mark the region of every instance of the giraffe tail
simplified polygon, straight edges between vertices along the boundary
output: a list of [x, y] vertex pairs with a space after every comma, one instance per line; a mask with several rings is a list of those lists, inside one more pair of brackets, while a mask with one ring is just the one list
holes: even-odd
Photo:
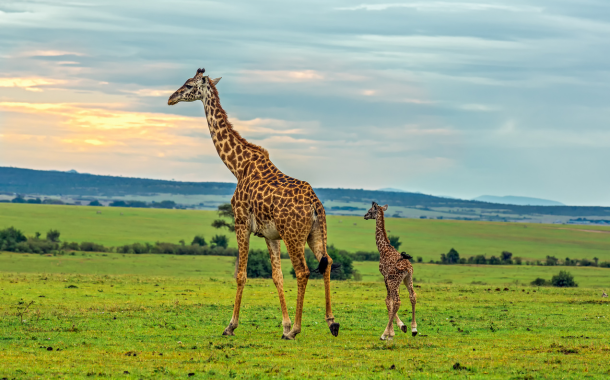
[[[316, 269], [320, 274], [324, 274], [325, 273], [328, 266], [328, 256], [323, 256], [320, 260], [318, 268]], [[338, 263], [335, 263], [331, 264], [331, 272], [334, 272], [338, 270], [341, 266], [342, 265]]]

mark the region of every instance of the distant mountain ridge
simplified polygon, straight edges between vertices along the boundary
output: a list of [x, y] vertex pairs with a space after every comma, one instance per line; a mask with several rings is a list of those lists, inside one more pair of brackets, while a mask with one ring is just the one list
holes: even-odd
[[[99, 197], [120, 197], [164, 194], [185, 195], [216, 195], [231, 196], [235, 191], [236, 183], [211, 182], [186, 182], [110, 176], [54, 171], [47, 171], [6, 167], [0, 167], [0, 192], [10, 196], [16, 194], [35, 196], [68, 195], [92, 198]], [[402, 192], [392, 192], [357, 189], [327, 188], [315, 188], [315, 192], [322, 202], [341, 202], [330, 207], [362, 207], [374, 200], [378, 203], [418, 210], [462, 214], [467, 211], [468, 215], [478, 219], [484, 218], [509, 219], [500, 215], [535, 215], [588, 217], [592, 216], [610, 218], [610, 207], [572, 206], [529, 206], [493, 203], [434, 196], [420, 193]]]
[[485, 195], [472, 199], [475, 201], [486, 202], [500, 204], [518, 205], [525, 206], [565, 206], [565, 204], [556, 201], [538, 198], [517, 196], [498, 196]]

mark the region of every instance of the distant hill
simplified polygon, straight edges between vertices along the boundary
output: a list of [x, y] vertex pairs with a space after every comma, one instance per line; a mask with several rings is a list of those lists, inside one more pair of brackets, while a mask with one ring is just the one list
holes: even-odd
[[475, 201], [487, 202], [491, 203], [502, 204], [530, 206], [565, 206], [564, 204], [556, 201], [544, 199], [528, 197], [514, 196], [498, 196], [484, 195], [473, 199]]
[[406, 193], [407, 191], [400, 189], [388, 187], [389, 188], [382, 188], [377, 190], [377, 191], [388, 192], [395, 192]]
[[[6, 167], [0, 167], [0, 192], [9, 195], [17, 194], [43, 196], [61, 196], [110, 197], [143, 196], [162, 194], [185, 195], [215, 195], [230, 196], [235, 192], [236, 183], [212, 182], [187, 182], [95, 175], [70, 172], [46, 171]], [[439, 213], [448, 217], [461, 217], [468, 216], [468, 220], [526, 220], [534, 216], [593, 217], [610, 218], [610, 207], [548, 206], [502, 204], [434, 196], [420, 193], [379, 191], [356, 189], [316, 188], [316, 193], [323, 202], [331, 201], [341, 203], [330, 206], [345, 210], [353, 208], [357, 210], [370, 206], [371, 201], [409, 209], [419, 215], [427, 213], [433, 217]]]

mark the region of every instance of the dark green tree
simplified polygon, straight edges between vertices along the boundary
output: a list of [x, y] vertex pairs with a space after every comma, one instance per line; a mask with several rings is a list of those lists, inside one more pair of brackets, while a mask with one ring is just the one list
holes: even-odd
[[98, 200], [94, 200], [90, 202], [89, 205], [90, 206], [103, 206]]
[[205, 239], [202, 235], [198, 235], [196, 236], [195, 236], [191, 244], [192, 245], [206, 246], [207, 244], [206, 240]]
[[13, 227], [10, 227], [0, 231], [0, 251], [9, 251], [14, 252], [16, 249], [18, 244], [27, 240], [27, 239], [23, 233]]
[[227, 248], [228, 246], [228, 238], [224, 235], [215, 235], [211, 240], [211, 246], [212, 248], [216, 247], [220, 247]]
[[542, 278], [538, 278], [531, 282], [531, 285], [536, 286], [545, 286], [547, 283], [548, 282], [544, 279]]
[[49, 230], [46, 235], [46, 240], [51, 242], [55, 242], [55, 243], [59, 242], [60, 232], [57, 230]]
[[26, 203], [26, 200], [22, 197], [24, 196], [19, 195], [13, 199], [12, 200], [11, 202], [14, 203]]
[[398, 240], [401, 239], [397, 236], [390, 235], [388, 238], [390, 242], [390, 243], [397, 251], [399, 248], [402, 244], [403, 243]]
[[272, 278], [272, 268], [270, 260], [269, 253], [265, 251], [261, 250], [251, 250], [248, 255], [247, 276], [249, 278]]
[[213, 221], [212, 226], [218, 229], [226, 227], [230, 232], [235, 232], [235, 216], [231, 204], [223, 204], [218, 206], [218, 213], [220, 217], [225, 218], [230, 218], [230, 223], [223, 219], [217, 219]]
[[[333, 265], [337, 267], [331, 271], [331, 280], [344, 280], [351, 279], [356, 273], [353, 267], [353, 261], [351, 255], [345, 251], [336, 249], [332, 244], [331, 246], [327, 247], [327, 252], [333, 261]], [[322, 279], [323, 275], [316, 270], [318, 267], [319, 263], [312, 251], [308, 247], [305, 251], [305, 257], [307, 265], [310, 271], [310, 279]], [[294, 279], [297, 277], [293, 267], [290, 272]]]
[[578, 285], [574, 280], [572, 275], [569, 272], [565, 271], [560, 271], [558, 275], [553, 276], [551, 280], [551, 284], [556, 287], [577, 287]]

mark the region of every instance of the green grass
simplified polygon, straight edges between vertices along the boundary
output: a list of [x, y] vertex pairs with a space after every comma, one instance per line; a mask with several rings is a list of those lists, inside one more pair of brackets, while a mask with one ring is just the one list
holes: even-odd
[[[346, 379], [510, 378], [515, 379], [561, 378], [569, 379], [610, 377], [608, 332], [610, 313], [610, 302], [600, 299], [600, 292], [585, 288], [563, 289], [510, 286], [510, 291], [487, 291], [485, 286], [422, 284], [418, 289], [417, 317], [419, 334], [416, 338], [398, 331], [392, 342], [378, 340], [386, 324], [385, 287], [379, 282], [332, 282], [334, 314], [342, 327], [338, 338], [331, 337], [324, 322], [323, 282], [314, 279], [308, 284], [302, 332], [295, 341], [281, 341], [281, 316], [275, 288], [271, 280], [249, 280], [245, 290], [239, 326], [234, 337], [223, 337], [221, 333], [231, 317], [235, 285], [226, 275], [210, 276], [205, 272], [199, 277], [181, 274], [172, 277], [152, 275], [32, 274], [4, 273], [0, 275], [0, 378], [186, 378], [190, 372], [195, 379], [339, 378]], [[290, 315], [294, 318], [296, 282], [287, 278], [285, 288]], [[408, 324], [410, 305], [404, 294], [401, 318]], [[35, 302], [23, 316], [23, 323], [17, 314], [31, 301]], [[84, 273], [91, 265], [85, 261], [82, 265]], [[467, 369], [453, 369], [456, 362]]]
[[[0, 272], [7, 272], [23, 274], [41, 273], [52, 274], [123, 275], [146, 275], [180, 277], [205, 277], [209, 276], [228, 279], [233, 275], [234, 265], [234, 257], [206, 256], [150, 255], [86, 253], [77, 252], [73, 255], [46, 255], [7, 253], [0, 254]], [[605, 289], [610, 288], [610, 268], [580, 267], [517, 266], [443, 265], [414, 263], [414, 276], [418, 284], [455, 284], [466, 285], [476, 283], [494, 286], [506, 286], [518, 284], [527, 284], [539, 277], [549, 280], [561, 270], [566, 270], [573, 274], [577, 283], [582, 287]], [[355, 262], [354, 266], [362, 276], [363, 282], [380, 282], [384, 279], [379, 272], [378, 262]], [[290, 278], [291, 260], [282, 260], [282, 268], [285, 278]]]
[[[506, 250], [526, 259], [543, 259], [548, 255], [563, 259], [567, 257], [592, 259], [597, 256], [600, 261], [610, 260], [610, 228], [606, 227], [461, 221], [387, 218], [386, 225], [391, 235], [398, 235], [403, 243], [401, 249], [415, 256], [421, 256], [426, 261], [439, 259], [441, 253], [447, 253], [452, 246], [464, 257], [482, 254], [499, 256], [502, 251]], [[229, 235], [231, 246], [236, 247], [235, 237], [225, 230], [217, 230], [211, 227], [212, 221], [218, 217], [214, 211], [169, 210], [67, 206], [8, 204], [0, 203], [0, 228], [14, 226], [32, 236], [37, 231], [44, 234], [50, 229], [61, 230], [63, 241], [91, 241], [111, 246], [140, 242], [166, 241], [176, 243], [183, 238], [188, 244], [197, 233], [209, 237], [219, 233]], [[376, 250], [374, 235], [375, 222], [365, 221], [362, 217], [328, 216], [328, 243], [351, 252]], [[251, 237], [251, 248], [266, 249], [263, 239]]]

